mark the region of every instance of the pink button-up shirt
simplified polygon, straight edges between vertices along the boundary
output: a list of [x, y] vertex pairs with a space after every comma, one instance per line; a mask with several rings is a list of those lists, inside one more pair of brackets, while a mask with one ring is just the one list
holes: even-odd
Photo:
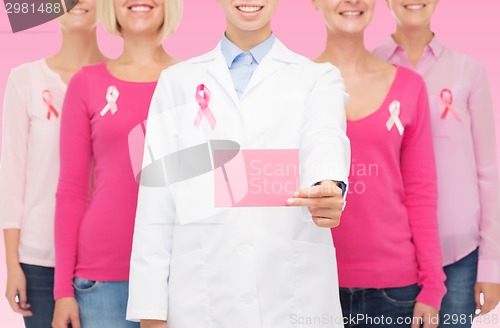
[[403, 49], [391, 38], [383, 45], [374, 51], [375, 55], [391, 63], [412, 68], [423, 76], [428, 88], [438, 180], [438, 218], [445, 266], [461, 259], [479, 246], [478, 282], [500, 282], [500, 201], [498, 168], [496, 158], [496, 151], [493, 110], [489, 86], [485, 70], [482, 64], [472, 58], [446, 48], [434, 37], [431, 43], [426, 47], [420, 60], [414, 68]]

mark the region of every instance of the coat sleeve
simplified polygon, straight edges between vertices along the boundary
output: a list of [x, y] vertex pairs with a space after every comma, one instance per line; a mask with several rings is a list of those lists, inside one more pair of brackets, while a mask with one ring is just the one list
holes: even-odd
[[345, 87], [339, 71], [333, 66], [329, 64], [321, 64], [321, 74], [308, 96], [304, 121], [301, 132], [302, 138], [300, 149], [301, 175], [302, 187], [308, 187], [324, 180], [333, 180], [343, 182], [347, 187], [350, 162], [350, 143], [346, 133], [346, 127], [345, 104], [348, 97], [345, 91]]
[[[153, 186], [149, 181], [167, 181], [167, 178], [160, 169], [153, 178], [149, 175], [145, 183], [146, 176], [142, 175], [139, 191], [131, 258], [127, 320], [133, 321], [148, 320], [166, 320], [168, 315], [169, 293], [169, 278], [173, 231], [175, 227], [176, 210], [169, 185]], [[158, 83], [152, 99], [147, 119], [146, 128], [142, 173], [167, 155], [175, 151], [177, 141], [175, 136], [176, 132], [173, 104], [165, 72], [163, 72]]]

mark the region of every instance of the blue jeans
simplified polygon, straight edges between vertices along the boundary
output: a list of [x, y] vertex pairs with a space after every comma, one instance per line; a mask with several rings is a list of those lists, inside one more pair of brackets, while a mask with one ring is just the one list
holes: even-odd
[[74, 282], [75, 296], [78, 303], [82, 328], [139, 328], [139, 323], [130, 322], [126, 320], [126, 312], [128, 297], [128, 281], [116, 281], [110, 282], [94, 281], [75, 277]]
[[356, 288], [340, 288], [340, 296], [344, 319], [345, 328], [358, 327], [369, 328], [373, 327], [380, 328], [389, 327], [394, 328], [411, 327], [414, 307], [416, 302], [416, 298], [420, 291], [419, 285], [415, 284], [409, 286], [397, 288], [376, 289]]
[[443, 299], [440, 314], [440, 328], [458, 328], [471, 327], [476, 308], [474, 297], [474, 289], [477, 277], [478, 259], [478, 249], [457, 262], [444, 267], [444, 271], [447, 278], [445, 282], [447, 289], [447, 293]]
[[51, 326], [55, 304], [53, 295], [54, 277], [54, 268], [31, 265], [21, 263], [21, 266], [26, 278], [27, 288], [27, 299], [31, 307], [30, 309], [34, 315], [30, 317], [23, 317], [26, 328], [50, 328]]

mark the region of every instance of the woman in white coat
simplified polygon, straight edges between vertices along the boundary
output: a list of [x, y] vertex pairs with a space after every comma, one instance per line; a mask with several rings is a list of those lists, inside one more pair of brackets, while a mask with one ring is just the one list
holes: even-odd
[[[343, 327], [336, 275], [335, 253], [329, 227], [338, 226], [343, 205], [342, 190], [347, 180], [349, 161], [349, 142], [345, 133], [344, 86], [338, 70], [329, 64], [318, 65], [290, 51], [271, 33], [270, 20], [279, 0], [270, 0], [254, 6], [237, 6], [230, 0], [221, 0], [227, 23], [225, 37], [213, 51], [169, 68], [162, 73], [152, 101], [148, 118], [145, 153], [132, 251], [128, 319], [142, 322], [141, 327], [166, 327], [166, 321], [171, 328], [217, 327], [286, 327], [308, 323], [308, 327]], [[300, 159], [300, 184], [303, 188], [289, 199], [283, 198], [281, 207], [261, 207], [258, 200], [250, 207], [217, 207], [213, 204], [220, 196], [216, 180], [223, 176], [223, 183], [235, 196], [250, 170], [237, 166], [239, 154], [226, 164], [217, 163], [217, 148], [221, 141], [242, 148], [243, 157], [297, 151]], [[158, 161], [162, 162], [160, 174], [149, 171]], [[167, 186], [152, 186], [160, 180], [167, 180]], [[199, 169], [208, 157], [208, 170]], [[278, 165], [290, 163], [281, 156]], [[195, 175], [197, 168], [202, 174]]]

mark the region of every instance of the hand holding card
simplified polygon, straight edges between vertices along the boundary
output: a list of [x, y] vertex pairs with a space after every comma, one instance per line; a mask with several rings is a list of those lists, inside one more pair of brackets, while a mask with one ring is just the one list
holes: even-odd
[[342, 196], [342, 191], [334, 181], [326, 180], [317, 185], [309, 188], [301, 189], [294, 193], [293, 198], [289, 198], [287, 201], [288, 206], [307, 206], [316, 225], [320, 227], [330, 228], [337, 227], [340, 223], [340, 219], [345, 202]]

